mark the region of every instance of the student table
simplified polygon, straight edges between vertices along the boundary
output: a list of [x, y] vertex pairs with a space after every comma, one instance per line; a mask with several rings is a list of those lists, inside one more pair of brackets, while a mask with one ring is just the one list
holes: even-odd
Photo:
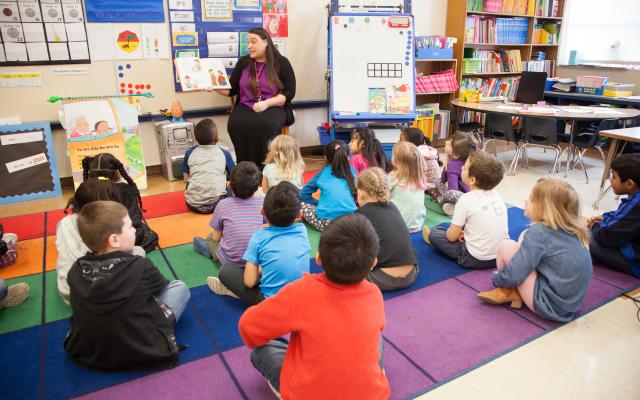
[[597, 210], [601, 200], [611, 188], [610, 185], [606, 190], [604, 188], [610, 175], [611, 165], [618, 151], [618, 147], [623, 141], [620, 151], [622, 151], [628, 142], [640, 142], [640, 127], [634, 127], [632, 128], [618, 129], [601, 131], [599, 135], [612, 139], [609, 149], [599, 189], [598, 197], [596, 199], [593, 204], [593, 208]]
[[[501, 102], [479, 103], [464, 102], [458, 99], [451, 102], [456, 107], [469, 111], [484, 113], [491, 113], [522, 117], [526, 117], [530, 116], [552, 118], [557, 120], [574, 121], [600, 121], [606, 119], [619, 119], [623, 120], [630, 119], [640, 116], [640, 110], [628, 108], [618, 108], [614, 109], [610, 112], [604, 111], [600, 108], [595, 112], [587, 112], [587, 110], [581, 110], [582, 112], [571, 111], [577, 109], [577, 106], [537, 106], [533, 105], [529, 106], [525, 109], [520, 108], [524, 105], [516, 103], [509, 103], [505, 104]], [[574, 150], [573, 141], [575, 134], [576, 123], [572, 123], [567, 158], [565, 177], [567, 176]], [[552, 112], [543, 112], [547, 110]]]

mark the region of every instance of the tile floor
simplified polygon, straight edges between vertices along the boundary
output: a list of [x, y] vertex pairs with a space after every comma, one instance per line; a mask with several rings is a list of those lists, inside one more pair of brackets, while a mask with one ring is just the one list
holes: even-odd
[[[427, 400], [454, 399], [491, 399], [516, 398], [520, 400], [537, 399], [550, 399], [613, 400], [640, 399], [640, 321], [636, 318], [637, 308], [629, 298], [620, 297], [612, 302], [525, 345], [429, 392], [418, 398]], [[498, 189], [506, 202], [523, 208], [525, 198], [537, 179], [546, 175], [551, 166], [552, 152], [539, 149], [529, 150], [529, 169], [518, 168], [515, 176], [506, 176]], [[591, 216], [617, 207], [618, 202], [613, 194], [608, 194], [600, 204], [600, 211], [593, 210], [591, 205], [596, 196], [602, 174], [602, 161], [598, 158], [586, 158], [590, 183], [586, 185], [583, 171], [579, 169], [570, 171], [567, 180], [574, 186], [581, 197], [584, 217]], [[0, 209], [0, 217], [63, 208], [73, 191], [66, 189], [63, 198], [41, 200], [5, 206]], [[179, 190], [183, 188], [182, 181], [168, 182], [162, 177], [157, 176], [149, 178], [149, 188], [142, 196]], [[513, 155], [513, 149], [498, 145], [498, 157], [508, 165]], [[308, 157], [306, 161], [308, 171], [322, 167], [322, 157]], [[561, 177], [565, 174], [562, 169], [556, 176]], [[640, 295], [640, 289], [630, 295]]]

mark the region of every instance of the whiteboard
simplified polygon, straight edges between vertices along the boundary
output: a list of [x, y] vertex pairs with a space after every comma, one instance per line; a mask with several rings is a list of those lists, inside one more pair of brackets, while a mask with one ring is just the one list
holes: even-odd
[[[415, 95], [414, 26], [413, 16], [406, 14], [383, 15], [377, 14], [341, 14], [332, 15], [330, 23], [331, 105], [331, 112], [333, 120], [413, 120], [415, 116]], [[377, 88], [386, 90], [388, 95], [389, 87], [399, 87], [403, 85], [408, 89], [408, 107], [410, 111], [401, 113], [373, 112], [369, 109], [370, 92]]]
[[[87, 96], [112, 95], [119, 92], [116, 68], [123, 60], [113, 61], [93, 61], [89, 64], [81, 65], [87, 72], [74, 75], [55, 75], [54, 70], [68, 67], [55, 65], [0, 67], [0, 73], [37, 72], [42, 73], [43, 85], [38, 87], [27, 87], [1, 88], [0, 105], [0, 117], [20, 115], [23, 122], [48, 120], [57, 121], [61, 103], [51, 104], [45, 100], [52, 96]], [[293, 102], [310, 101], [326, 101], [327, 97], [325, 74], [327, 70], [327, 19], [326, 0], [307, 0], [303, 1], [289, 1], [289, 37], [285, 38], [286, 54], [294, 69], [297, 81], [297, 90]], [[142, 113], [157, 113], [161, 109], [170, 107], [173, 100], [181, 101], [185, 110], [230, 106], [230, 99], [210, 92], [175, 93], [172, 61], [168, 59], [146, 59], [144, 60], [126, 60], [132, 67], [129, 78], [132, 82], [150, 84], [154, 99], [141, 99]], [[161, 24], [169, 33], [169, 23]]]

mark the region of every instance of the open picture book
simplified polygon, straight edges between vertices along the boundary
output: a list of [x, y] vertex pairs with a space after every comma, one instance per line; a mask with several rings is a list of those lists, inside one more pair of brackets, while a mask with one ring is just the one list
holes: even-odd
[[231, 88], [227, 74], [222, 60], [214, 58], [199, 58], [185, 57], [175, 59], [175, 64], [182, 91], [194, 91], [212, 89], [229, 89]]

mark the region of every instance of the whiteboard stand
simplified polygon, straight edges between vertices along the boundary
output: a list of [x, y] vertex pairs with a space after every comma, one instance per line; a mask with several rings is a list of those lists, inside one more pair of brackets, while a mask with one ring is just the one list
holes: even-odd
[[[415, 103], [414, 20], [411, 14], [383, 13], [329, 13], [329, 49], [328, 53], [330, 74], [329, 117], [331, 125], [331, 139], [335, 138], [335, 128], [339, 123], [354, 126], [359, 123], [392, 123], [409, 124], [416, 118]], [[376, 98], [384, 98], [383, 104], [375, 111], [368, 105]], [[375, 96], [376, 92], [384, 94]]]

